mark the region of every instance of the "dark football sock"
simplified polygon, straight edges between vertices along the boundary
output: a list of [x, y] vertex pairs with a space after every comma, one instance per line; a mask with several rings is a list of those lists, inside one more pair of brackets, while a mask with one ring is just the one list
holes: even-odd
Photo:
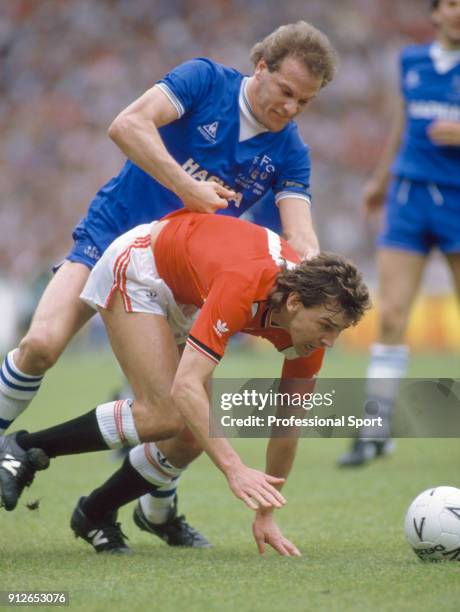
[[59, 425], [34, 433], [21, 432], [17, 438], [18, 444], [25, 450], [33, 448], [39, 448], [44, 450], [49, 457], [52, 457], [104, 450], [109, 449], [101, 434], [96, 416], [96, 408], [87, 413], [77, 418]]
[[112, 475], [102, 486], [94, 490], [85, 500], [82, 505], [82, 509], [87, 516], [91, 519], [97, 520], [103, 517], [109, 513], [117, 510], [122, 506], [136, 499], [141, 496], [158, 488], [143, 478], [132, 466], [128, 456], [119, 470]]

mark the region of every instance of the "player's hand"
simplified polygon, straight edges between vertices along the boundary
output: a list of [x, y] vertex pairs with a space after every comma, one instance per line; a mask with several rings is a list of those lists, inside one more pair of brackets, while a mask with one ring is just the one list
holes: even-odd
[[296, 236], [288, 237], [287, 240], [289, 244], [296, 252], [302, 260], [308, 260], [313, 258], [320, 254], [320, 248], [317, 236], [314, 232], [310, 232], [307, 239], [301, 236]]
[[285, 479], [275, 477], [268, 475], [263, 472], [251, 468], [241, 463], [226, 474], [227, 479], [230, 487], [235, 496], [240, 499], [252, 510], [257, 510], [260, 508], [280, 508], [287, 502], [283, 495], [272, 485], [279, 485], [283, 483]]
[[372, 180], [365, 185], [363, 193], [363, 202], [366, 215], [370, 216], [380, 211], [384, 203], [386, 191], [386, 186], [379, 182]]
[[302, 260], [310, 260], [319, 255], [320, 253], [320, 247], [319, 242], [317, 236], [313, 233], [309, 238], [308, 243], [305, 249], [305, 245], [303, 245], [303, 252], [300, 253]]
[[260, 554], [264, 554], [266, 543], [273, 548], [282, 556], [301, 556], [300, 552], [294, 544], [284, 537], [281, 531], [277, 525], [273, 517], [273, 512], [258, 510], [252, 525], [253, 535], [257, 545]]
[[460, 122], [450, 121], [443, 121], [439, 120], [431, 123], [427, 130], [428, 137], [429, 137], [433, 144], [443, 146], [456, 146], [460, 145]]
[[228, 207], [228, 200], [232, 199], [237, 195], [234, 191], [226, 188], [219, 183], [214, 181], [198, 181], [192, 179], [186, 190], [178, 194], [184, 203], [185, 207], [192, 211], [204, 213], [213, 213], [219, 209], [224, 209]]

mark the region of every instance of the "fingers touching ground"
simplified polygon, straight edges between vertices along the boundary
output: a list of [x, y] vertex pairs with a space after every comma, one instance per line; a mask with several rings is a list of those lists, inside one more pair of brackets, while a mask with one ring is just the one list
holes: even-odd
[[266, 543], [283, 556], [301, 556], [300, 552], [296, 546], [284, 536], [274, 520], [272, 513], [267, 514], [269, 515], [257, 514], [253, 524], [253, 534], [260, 554], [265, 554]]

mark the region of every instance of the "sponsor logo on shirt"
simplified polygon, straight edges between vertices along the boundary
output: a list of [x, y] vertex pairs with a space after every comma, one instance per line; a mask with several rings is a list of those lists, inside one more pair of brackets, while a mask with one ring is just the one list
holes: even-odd
[[[194, 158], [190, 157], [182, 164], [182, 168], [193, 178], [200, 181], [213, 181], [218, 183], [230, 190], [234, 190], [234, 187], [228, 185], [219, 177], [210, 173], [209, 171], [201, 167], [198, 162], [195, 161]], [[236, 196], [228, 202], [234, 202], [235, 207], [239, 209], [244, 195], [236, 191]]]
[[229, 329], [226, 323], [226, 322], [223, 321], [219, 319], [215, 325], [213, 327], [214, 330], [220, 338], [221, 337], [224, 336], [222, 335], [229, 332]]
[[412, 118], [430, 120], [437, 119], [449, 121], [460, 121], [460, 106], [456, 104], [452, 104], [435, 101], [425, 101], [413, 101], [408, 104], [408, 115]]
[[198, 131], [210, 142], [215, 143], [216, 141], [216, 136], [219, 124], [218, 120], [214, 122], [198, 127]]

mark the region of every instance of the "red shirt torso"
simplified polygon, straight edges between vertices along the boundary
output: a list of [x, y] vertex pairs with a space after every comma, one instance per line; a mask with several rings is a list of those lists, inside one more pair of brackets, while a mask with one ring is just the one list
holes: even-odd
[[289, 244], [270, 230], [236, 218], [195, 213], [182, 210], [167, 216], [168, 222], [156, 239], [154, 254], [159, 275], [171, 289], [178, 304], [194, 304], [200, 311], [193, 325], [187, 343], [218, 364], [224, 353], [228, 338], [239, 331], [268, 339], [277, 349], [285, 354], [287, 361], [283, 369], [283, 377], [310, 377], [318, 371], [322, 363], [323, 351], [319, 350], [306, 359], [296, 357], [289, 333], [271, 323], [266, 300], [283, 265], [294, 266], [301, 261]]

